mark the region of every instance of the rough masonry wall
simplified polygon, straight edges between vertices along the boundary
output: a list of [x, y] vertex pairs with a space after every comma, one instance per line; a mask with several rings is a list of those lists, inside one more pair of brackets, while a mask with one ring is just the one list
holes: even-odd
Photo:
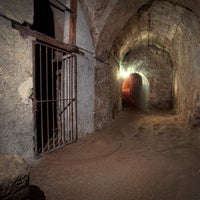
[[121, 108], [121, 91], [119, 75], [119, 65], [111, 55], [110, 59], [106, 62], [97, 61], [95, 68], [95, 119], [94, 117], [95, 123], [95, 130], [101, 129], [101, 128], [105, 126], [109, 123], [114, 119]]
[[176, 59], [175, 62], [177, 67], [176, 69], [175, 86], [175, 90], [177, 109], [177, 113], [179, 113], [181, 120], [188, 124], [196, 126], [200, 126], [200, 97], [199, 99], [200, 93], [200, 71], [199, 67], [200, 59], [199, 55], [200, 53], [200, 37], [198, 33], [200, 28], [200, 23], [196, 15], [189, 11], [185, 11], [182, 17], [182, 22], [180, 25], [179, 32], [176, 36], [173, 41], [173, 51], [172, 49], [173, 54]]
[[[78, 78], [77, 76], [78, 84], [78, 92], [78, 124], [79, 136], [81, 137], [85, 135], [94, 131], [94, 61], [95, 61], [92, 54], [85, 52], [84, 56], [79, 55], [78, 58]], [[85, 16], [81, 7], [80, 3], [78, 3], [77, 29], [77, 46], [81, 47], [85, 49], [90, 52], [94, 52], [93, 47], [92, 40], [88, 25]]]
[[[0, 62], [0, 89], [1, 87], [0, 96], [0, 153], [6, 153], [19, 154], [25, 157], [33, 156], [33, 124], [32, 101], [30, 98], [32, 94], [33, 81], [32, 78], [32, 38], [23, 38], [18, 31], [12, 28], [9, 20], [0, 17], [0, 25], [1, 29], [0, 34], [0, 49], [1, 53]], [[8, 0], [6, 1], [0, 1], [0, 13], [5, 15], [22, 23], [25, 21], [32, 23], [33, 15], [33, 0], [15, 0], [17, 1]]]

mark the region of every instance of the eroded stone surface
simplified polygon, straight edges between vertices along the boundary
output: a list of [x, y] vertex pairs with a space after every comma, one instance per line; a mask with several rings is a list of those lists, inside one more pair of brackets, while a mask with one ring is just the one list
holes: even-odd
[[[0, 108], [0, 129], [1, 133], [0, 140], [0, 153], [7, 153], [23, 155], [25, 157], [29, 157], [33, 156], [33, 123], [32, 102], [31, 98], [32, 96], [33, 80], [32, 73], [33, 69], [32, 58], [32, 44], [33, 38], [29, 37], [22, 37], [19, 31], [13, 29], [10, 21], [0, 16], [0, 25], [1, 29], [0, 36], [0, 50], [2, 54], [0, 58]], [[0, 13], [21, 23], [25, 21], [32, 23], [33, 17], [33, 0], [18, 0], [14, 2], [10, 0], [0, 2]]]
[[0, 199], [5, 200], [10, 200], [8, 199], [17, 200], [22, 200], [28, 198], [29, 188], [29, 172], [28, 167], [23, 159], [16, 155], [5, 155], [1, 154], [0, 157]]

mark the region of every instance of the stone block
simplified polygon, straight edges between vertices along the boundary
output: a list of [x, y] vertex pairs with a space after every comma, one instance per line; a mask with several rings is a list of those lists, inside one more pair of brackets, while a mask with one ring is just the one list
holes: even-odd
[[5, 200], [21, 200], [28, 199], [29, 189], [29, 172], [28, 167], [24, 160], [20, 157], [17, 155], [7, 155], [1, 154], [0, 157], [0, 199]]

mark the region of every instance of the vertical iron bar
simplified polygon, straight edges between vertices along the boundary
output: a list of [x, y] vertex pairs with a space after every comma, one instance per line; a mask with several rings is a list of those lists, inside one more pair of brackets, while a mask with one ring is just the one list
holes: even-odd
[[79, 139], [78, 138], [78, 132], [77, 117], [77, 57], [78, 56], [74, 55], [74, 96], [75, 102], [74, 100], [75, 106], [75, 140]]
[[58, 100], [59, 96], [59, 88], [58, 83], [59, 85], [59, 80], [58, 65], [57, 50], [55, 51], [56, 53], [56, 62], [55, 60], [56, 64], [56, 110], [57, 114], [56, 112], [57, 120], [57, 131], [56, 142], [57, 142], [56, 146], [58, 145], [59, 137], [58, 139], [59, 135], [59, 130], [60, 132], [59, 127], [59, 104], [58, 106], [59, 102]]
[[48, 151], [49, 149], [49, 138], [50, 140], [49, 135], [49, 94], [48, 89], [49, 91], [48, 76], [48, 49], [47, 45], [45, 49], [46, 51], [46, 59], [45, 63], [46, 67], [46, 99], [47, 103], [46, 101], [47, 113], [46, 112], [47, 116], [47, 134], [46, 132], [47, 136], [47, 141]]
[[[63, 129], [62, 124], [62, 78], [61, 67], [62, 67], [60, 64], [59, 69], [59, 110], [60, 110], [59, 114], [60, 120], [59, 119], [60, 127], [60, 137], [59, 144], [62, 145], [62, 131], [63, 133], [62, 127]], [[59, 65], [61, 61], [60, 61], [58, 57], [58, 63]], [[58, 56], [60, 52], [58, 50]]]
[[58, 82], [59, 86], [59, 124], [60, 126], [59, 145], [63, 144], [62, 143], [62, 116], [61, 118], [62, 112], [62, 104], [61, 99], [62, 99], [61, 95], [62, 97], [61, 91], [62, 93], [62, 76], [61, 71], [59, 57], [59, 53], [60, 53], [58, 50], [58, 65], [59, 69], [58, 67], [59, 75], [59, 84]]
[[72, 54], [71, 60], [72, 58], [71, 65], [71, 111], [72, 125], [71, 123], [72, 129], [72, 141], [74, 141], [74, 127], [73, 118], [74, 120], [73, 111], [74, 113], [73, 106], [73, 93], [74, 83], [73, 85], [74, 78], [73, 80], [74, 74], [74, 57]]
[[[65, 105], [64, 120], [65, 120], [64, 123], [64, 138], [66, 144], [66, 139], [67, 141], [66, 136], [67, 121], [67, 115], [66, 117], [67, 109], [67, 99], [66, 101], [67, 97], [66, 91], [67, 85], [67, 60], [65, 57], [64, 62], [64, 75], [65, 79], [64, 77], [65, 81], [64, 93], [65, 95], [64, 94], [65, 101]], [[66, 57], [66, 54], [65, 55]]]
[[63, 138], [63, 145], [65, 141], [65, 67], [63, 57], [63, 51], [62, 53], [62, 70], [63, 84], [62, 93], [64, 94], [62, 95], [63, 101], [63, 114], [62, 112], [63, 118], [62, 124], [63, 126], [63, 136], [62, 134]]
[[[69, 55], [67, 55], [67, 86], [66, 84], [67, 92], [67, 101], [66, 99], [67, 105], [70, 105], [69, 104], [69, 68], [70, 64], [69, 66], [70, 60], [69, 59]], [[70, 140], [70, 135], [69, 130], [70, 132], [69, 121], [69, 106], [68, 106], [67, 111], [67, 133], [68, 143]]]
[[71, 55], [70, 53], [69, 64], [69, 129], [70, 143], [72, 139], [72, 134], [71, 136], [72, 132], [71, 125]]
[[57, 88], [56, 87], [57, 92], [56, 90], [57, 96], [57, 102], [56, 100], [57, 104], [57, 121], [58, 131], [57, 138], [58, 142], [57, 140], [57, 145], [61, 144], [60, 143], [60, 134], [61, 130], [60, 123], [60, 76], [59, 69], [58, 64], [59, 66], [58, 59], [58, 52], [56, 49], [56, 67], [57, 81], [56, 80], [57, 84], [56, 82]]
[[[42, 86], [43, 88], [42, 79], [42, 53], [41, 46], [43, 45], [39, 44], [39, 61], [40, 65], [39, 63], [40, 67], [39, 65], [40, 71], [40, 99], [38, 100], [44, 100], [43, 99], [43, 90]], [[43, 149], [44, 145], [43, 130], [43, 105], [42, 101], [40, 103], [40, 108], [41, 114], [40, 118], [41, 116], [41, 142], [42, 152], [44, 151], [44, 147]]]
[[[63, 63], [62, 59], [63, 61], [62, 57], [60, 63], [61, 61], [61, 67], [60, 71], [61, 75], [61, 91], [60, 89], [61, 97], [61, 109], [62, 107], [60, 115], [61, 114], [60, 118], [61, 116], [61, 125], [62, 129], [61, 136], [61, 144], [63, 144], [63, 118], [64, 106], [63, 102], [64, 104], [63, 89], [64, 86], [63, 81]], [[62, 53], [61, 51], [60, 53]]]
[[54, 150], [55, 146], [55, 106], [54, 108], [55, 104], [55, 100], [54, 97], [55, 99], [54, 92], [54, 80], [55, 82], [54, 77], [55, 79], [54, 74], [54, 63], [53, 58], [54, 60], [53, 51], [53, 47], [51, 50], [51, 66], [52, 70], [51, 68], [52, 78], [52, 101], [53, 99], [52, 104], [52, 113], [53, 117], [52, 115], [53, 120], [53, 124], [52, 137], [53, 138], [52, 141], [53, 142], [52, 146], [54, 147], [52, 147]]

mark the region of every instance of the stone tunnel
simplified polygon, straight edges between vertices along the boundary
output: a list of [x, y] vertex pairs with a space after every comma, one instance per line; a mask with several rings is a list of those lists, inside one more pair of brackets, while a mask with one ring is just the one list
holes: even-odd
[[[139, 199], [196, 200], [200, 198], [197, 186], [200, 182], [199, 171], [200, 95], [200, 45], [200, 0], [194, 0], [87, 0], [24, 0], [8, 0], [0, 2], [0, 48], [1, 52], [0, 63], [0, 82], [1, 86], [0, 99], [0, 153], [5, 157], [12, 158], [16, 155], [21, 157], [28, 163], [30, 170], [30, 184], [49, 199], [81, 199]], [[37, 194], [30, 190], [30, 199]], [[45, 176], [49, 177], [51, 183], [47, 183]], [[156, 183], [163, 179], [161, 185]], [[164, 174], [170, 176], [165, 179]], [[155, 176], [158, 169], [158, 178]], [[173, 186], [176, 181], [178, 186]], [[66, 183], [62, 176], [66, 178]]]

